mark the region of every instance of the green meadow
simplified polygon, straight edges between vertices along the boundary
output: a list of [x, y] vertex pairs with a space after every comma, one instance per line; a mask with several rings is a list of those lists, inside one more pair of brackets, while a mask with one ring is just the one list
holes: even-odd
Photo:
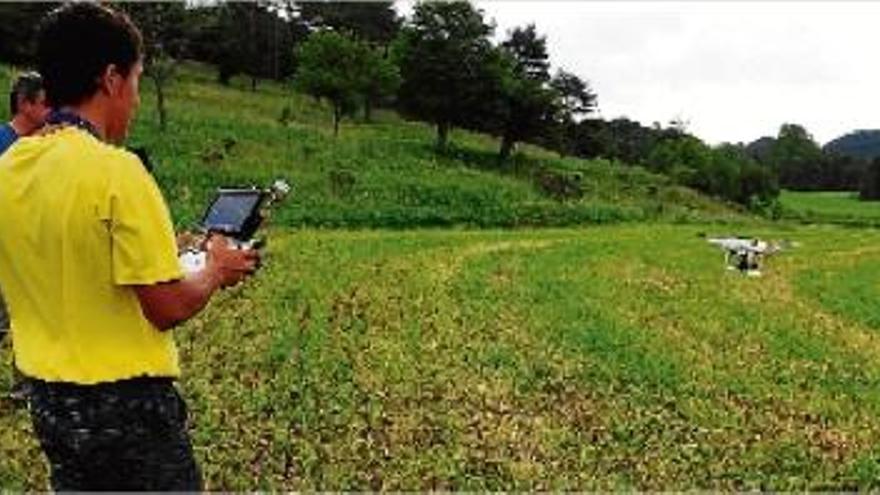
[[789, 219], [808, 223], [821, 222], [845, 225], [875, 227], [880, 226], [880, 202], [874, 201], [860, 201], [858, 191], [824, 191], [808, 192], [783, 190], [780, 195], [780, 200], [782, 207], [782, 216]]
[[[763, 221], [641, 170], [614, 163], [563, 158], [527, 145], [502, 169], [494, 162], [497, 140], [461, 131], [453, 134], [453, 150], [438, 156], [431, 148], [433, 129], [386, 112], [371, 124], [349, 119], [334, 140], [327, 108], [277, 85], [263, 85], [253, 94], [239, 80], [220, 88], [204, 70], [189, 68], [171, 90], [169, 130], [159, 133], [148, 80], [131, 143], [149, 147], [157, 162], [156, 173], [180, 229], [193, 226], [214, 188], [220, 185], [264, 185], [280, 175], [294, 183], [294, 196], [271, 218], [263, 270], [246, 284], [220, 294], [201, 315], [175, 330], [184, 372], [179, 385], [190, 406], [194, 444], [210, 490], [806, 490], [850, 490], [880, 486], [880, 283], [880, 233], [874, 230]], [[46, 490], [47, 468], [31, 433], [27, 411], [0, 398], [0, 490]], [[741, 234], [796, 241], [798, 247], [769, 258], [761, 278], [749, 278], [724, 269], [722, 252], [705, 242], [702, 235]], [[578, 180], [584, 196], [562, 200], [542, 188], [540, 174], [548, 171]], [[0, 390], [7, 390], [12, 379], [9, 341], [0, 345]]]

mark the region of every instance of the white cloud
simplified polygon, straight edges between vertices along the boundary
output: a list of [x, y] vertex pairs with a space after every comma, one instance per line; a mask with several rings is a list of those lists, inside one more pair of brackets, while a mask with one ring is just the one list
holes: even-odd
[[880, 103], [875, 95], [880, 85], [880, 68], [873, 62], [874, 47], [880, 46], [880, 30], [875, 28], [880, 16], [880, 4], [867, 2], [669, 2], [662, 1], [632, 2], [502, 1], [477, 1], [476, 5], [498, 24], [496, 36], [501, 40], [510, 28], [532, 22], [547, 36], [552, 62], [589, 80], [598, 94], [601, 113], [606, 119], [624, 115], [648, 124], [682, 117], [690, 121], [691, 131], [709, 142], [750, 141], [762, 135], [775, 135], [781, 123], [794, 122], [804, 125], [821, 143], [856, 128], [880, 128]]

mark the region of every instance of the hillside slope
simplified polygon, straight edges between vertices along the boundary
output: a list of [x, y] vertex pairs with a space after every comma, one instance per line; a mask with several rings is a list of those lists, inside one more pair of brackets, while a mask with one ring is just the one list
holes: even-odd
[[[276, 224], [292, 226], [355, 227], [471, 226], [568, 225], [644, 219], [693, 220], [724, 220], [741, 218], [739, 213], [694, 191], [671, 184], [667, 178], [602, 160], [564, 159], [536, 147], [524, 146], [508, 167], [500, 168], [495, 160], [497, 140], [482, 135], [461, 131], [451, 134], [452, 148], [444, 155], [435, 154], [433, 128], [422, 123], [404, 121], [391, 112], [379, 112], [372, 124], [350, 119], [343, 124], [339, 138], [333, 138], [329, 110], [321, 103], [293, 93], [285, 86], [265, 82], [253, 93], [234, 80], [230, 88], [217, 85], [210, 70], [188, 65], [168, 91], [169, 129], [159, 132], [152, 85], [146, 77], [142, 82], [142, 105], [128, 144], [147, 147], [156, 165], [155, 174], [169, 201], [177, 225], [183, 227], [194, 225], [216, 186], [268, 185], [275, 177], [286, 177], [294, 186], [294, 197], [274, 216]], [[0, 85], [9, 85], [10, 68], [0, 66]]]
[[839, 137], [831, 141], [822, 147], [825, 151], [832, 152], [841, 155], [868, 160], [872, 160], [880, 155], [880, 130], [857, 130]]

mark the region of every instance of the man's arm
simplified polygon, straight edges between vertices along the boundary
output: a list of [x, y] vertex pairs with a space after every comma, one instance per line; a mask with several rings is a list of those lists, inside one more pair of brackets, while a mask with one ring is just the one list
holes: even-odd
[[207, 247], [207, 257], [205, 269], [189, 275], [181, 280], [150, 285], [134, 286], [144, 315], [158, 330], [165, 331], [190, 318], [199, 312], [206, 304], [217, 289], [235, 285], [254, 272], [259, 264], [259, 253], [254, 250], [239, 250], [230, 248], [225, 238], [219, 236], [209, 241]]

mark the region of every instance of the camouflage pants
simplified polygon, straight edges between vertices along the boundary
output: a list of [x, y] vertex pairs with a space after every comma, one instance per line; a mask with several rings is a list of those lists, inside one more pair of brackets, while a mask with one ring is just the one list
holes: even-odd
[[202, 489], [201, 474], [194, 458], [186, 425], [186, 406], [169, 378], [143, 378], [88, 386], [30, 380], [31, 415], [35, 431], [50, 465], [52, 488], [56, 491], [198, 491]]

